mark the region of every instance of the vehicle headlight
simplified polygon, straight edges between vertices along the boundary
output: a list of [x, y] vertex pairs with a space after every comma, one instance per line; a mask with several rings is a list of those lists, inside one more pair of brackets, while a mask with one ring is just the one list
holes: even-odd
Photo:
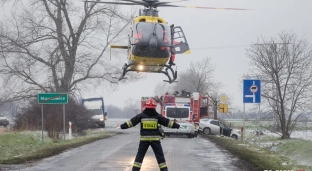
[[103, 121], [105, 119], [101, 118], [100, 121]]

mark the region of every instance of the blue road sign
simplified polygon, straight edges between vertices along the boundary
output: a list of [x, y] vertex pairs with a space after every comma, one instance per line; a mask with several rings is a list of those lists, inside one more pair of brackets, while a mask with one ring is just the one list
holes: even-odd
[[261, 103], [261, 81], [259, 80], [243, 80], [243, 103]]

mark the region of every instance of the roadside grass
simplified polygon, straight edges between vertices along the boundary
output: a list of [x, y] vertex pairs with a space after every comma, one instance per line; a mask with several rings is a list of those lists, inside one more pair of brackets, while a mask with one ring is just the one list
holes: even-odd
[[[296, 127], [295, 125], [294, 131], [297, 130], [297, 131], [308, 130], [312, 130], [312, 122], [310, 121], [306, 122], [297, 122]], [[243, 120], [237, 120], [239, 121], [233, 120], [224, 120], [225, 124], [229, 126], [231, 125], [232, 128], [239, 129], [244, 125], [243, 122], [244, 124]], [[246, 120], [245, 123], [245, 129], [255, 129], [259, 128], [259, 122], [254, 120]], [[260, 127], [263, 129], [272, 129], [272, 121], [260, 121]]]
[[2, 134], [10, 132], [12, 130], [10, 128], [6, 128], [2, 127], [2, 129], [0, 126], [0, 135], [2, 135]]
[[279, 144], [276, 149], [276, 152], [283, 155], [288, 157], [292, 159], [293, 160], [295, 160], [298, 165], [307, 165], [311, 167], [308, 169], [312, 170], [312, 141], [300, 139], [287, 139], [289, 140], [284, 140], [285, 143]]
[[312, 130], [312, 127], [304, 126], [300, 127], [297, 127], [293, 130], [295, 131], [299, 131]]
[[[231, 153], [247, 163], [251, 166], [250, 170], [256, 170], [254, 171], [263, 170], [281, 170], [304, 169], [310, 169], [308, 168], [310, 167], [297, 165], [296, 162], [293, 161], [289, 158], [279, 154], [278, 152], [275, 152], [265, 148], [262, 148], [252, 144], [246, 143], [245, 144], [228, 137], [222, 137], [211, 135], [201, 135], [204, 137], [208, 138], [218, 146], [219, 146], [227, 150]], [[287, 151], [285, 149], [284, 152], [286, 152]], [[287, 152], [291, 153], [292, 152], [288, 151]]]
[[120, 132], [92, 131], [87, 131], [85, 136], [79, 136], [70, 140], [59, 140], [55, 141], [47, 138], [45, 138], [43, 144], [40, 136], [38, 136], [38, 132], [23, 132], [7, 133], [0, 136], [0, 164], [17, 164], [29, 162], [33, 161], [58, 154], [66, 150], [84, 145], [102, 139], [113, 136]]

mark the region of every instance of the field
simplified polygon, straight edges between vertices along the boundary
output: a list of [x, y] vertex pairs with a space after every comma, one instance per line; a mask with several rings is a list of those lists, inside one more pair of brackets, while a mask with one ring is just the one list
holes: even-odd
[[[280, 139], [281, 134], [278, 132], [272, 131], [272, 127], [273, 121], [260, 121], [260, 125], [258, 121], [245, 121], [246, 134], [245, 141], [246, 143], [254, 145], [260, 148], [266, 149], [273, 152], [277, 153], [279, 155], [290, 159], [292, 164], [305, 166], [306, 168], [311, 169], [312, 165], [311, 160], [312, 162], [312, 122], [298, 122], [295, 128], [291, 134], [290, 139], [284, 140]], [[227, 125], [232, 127], [236, 131], [240, 132], [240, 128], [244, 125], [242, 120], [226, 120]], [[260, 136], [255, 133], [259, 130], [262, 132]]]
[[72, 148], [78, 147], [82, 145], [86, 144], [105, 138], [113, 136], [117, 134], [116, 132], [112, 132], [101, 130], [91, 130], [87, 131], [85, 136], [80, 136], [75, 138], [71, 140], [53, 140], [45, 136], [44, 137], [44, 142], [42, 143], [41, 131], [31, 131], [15, 132], [11, 132], [3, 131], [4, 129], [0, 128], [3, 133], [0, 136], [0, 149], [1, 153], [0, 158], [0, 164], [14, 164], [28, 162], [58, 154], [65, 150]]

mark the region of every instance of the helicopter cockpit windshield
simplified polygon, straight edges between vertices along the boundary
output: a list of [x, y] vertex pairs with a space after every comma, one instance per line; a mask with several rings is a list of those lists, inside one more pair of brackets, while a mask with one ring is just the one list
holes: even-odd
[[159, 23], [152, 23], [140, 22], [135, 24], [132, 28], [133, 28], [133, 47], [132, 51], [133, 55], [145, 57], [146, 56], [152, 57], [165, 58], [169, 57], [170, 53], [169, 48], [171, 44], [171, 34], [169, 26]]

